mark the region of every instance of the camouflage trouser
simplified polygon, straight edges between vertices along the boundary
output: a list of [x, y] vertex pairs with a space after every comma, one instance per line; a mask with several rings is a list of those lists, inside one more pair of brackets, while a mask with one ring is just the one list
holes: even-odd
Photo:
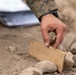
[[28, 5], [30, 7], [37, 17], [38, 18], [39, 18], [43, 15], [47, 13], [53, 11], [51, 10], [56, 10], [57, 8], [57, 7], [54, 0], [26, 0], [26, 2]]

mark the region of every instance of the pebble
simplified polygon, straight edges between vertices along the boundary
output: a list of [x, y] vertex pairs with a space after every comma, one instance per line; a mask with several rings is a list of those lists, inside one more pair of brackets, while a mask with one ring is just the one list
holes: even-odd
[[11, 54], [15, 54], [18, 50], [19, 49], [15, 46], [9, 46], [8, 49]]
[[74, 64], [73, 55], [72, 53], [68, 52], [65, 57], [65, 63], [64, 61], [65, 65], [64, 63], [66, 69], [69, 70], [73, 67]]
[[44, 74], [45, 73], [48, 72], [52, 73], [57, 71], [57, 66], [52, 62], [48, 60], [43, 60], [45, 61], [42, 61], [36, 64], [35, 67], [36, 68], [38, 68], [42, 70]]
[[65, 51], [69, 51], [71, 49], [69, 49], [76, 39], [76, 35], [72, 32], [71, 32], [67, 34], [66, 35], [63, 40], [63, 41], [59, 47], [59, 49]]
[[42, 71], [36, 68], [30, 67], [29, 67], [25, 69], [18, 75], [42, 75], [43, 74]]
[[76, 66], [76, 55], [73, 55], [74, 63], [75, 68]]
[[74, 54], [76, 54], [76, 43], [73, 43], [70, 49], [72, 50], [70, 52]]

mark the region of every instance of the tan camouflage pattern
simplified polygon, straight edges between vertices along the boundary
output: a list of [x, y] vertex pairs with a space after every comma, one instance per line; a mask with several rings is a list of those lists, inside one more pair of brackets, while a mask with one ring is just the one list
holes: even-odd
[[26, 0], [27, 5], [30, 7], [37, 17], [38, 18], [39, 18], [43, 15], [53, 10], [57, 9], [57, 6], [54, 0]]

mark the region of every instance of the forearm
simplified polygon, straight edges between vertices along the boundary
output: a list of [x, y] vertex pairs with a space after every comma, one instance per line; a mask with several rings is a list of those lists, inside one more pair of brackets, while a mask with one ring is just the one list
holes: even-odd
[[49, 13], [53, 13], [53, 12], [57, 11], [57, 7], [54, 0], [26, 0], [26, 2], [28, 5], [32, 10], [35, 14], [38, 19], [41, 19], [41, 17]]

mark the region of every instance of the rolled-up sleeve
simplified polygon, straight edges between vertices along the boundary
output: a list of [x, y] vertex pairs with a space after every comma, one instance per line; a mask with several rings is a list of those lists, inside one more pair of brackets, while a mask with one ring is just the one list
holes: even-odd
[[55, 10], [57, 10], [57, 6], [54, 0], [26, 0], [27, 5], [29, 6], [34, 13], [38, 19], [44, 15], [51, 12]]

